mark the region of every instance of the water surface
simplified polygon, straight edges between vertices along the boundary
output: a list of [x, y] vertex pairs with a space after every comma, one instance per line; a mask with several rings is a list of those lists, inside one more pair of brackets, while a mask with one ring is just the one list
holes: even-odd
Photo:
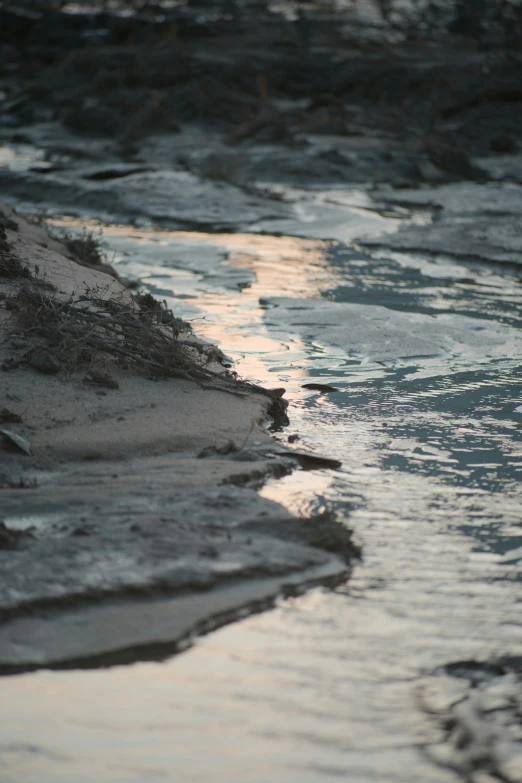
[[[23, 783], [123, 783], [167, 780], [236, 783], [325, 783], [329, 781], [440, 783], [457, 779], [458, 773], [477, 783], [495, 779], [522, 781], [521, 687], [518, 666], [487, 670], [477, 664], [522, 656], [521, 395], [522, 339], [520, 330], [522, 291], [517, 275], [487, 266], [380, 251], [372, 256], [342, 242], [308, 237], [186, 233], [108, 226], [103, 231], [122, 274], [139, 275], [152, 292], [194, 322], [200, 332], [221, 343], [243, 375], [271, 386], [286, 386], [291, 425], [276, 437], [299, 436], [295, 445], [343, 460], [340, 471], [301, 471], [266, 486], [261, 493], [302, 514], [333, 508], [354, 529], [365, 554], [349, 583], [334, 591], [316, 590], [195, 641], [193, 648], [165, 662], [86, 672], [43, 672], [4, 679], [0, 685], [1, 700], [11, 708], [0, 720], [2, 780]], [[442, 725], [457, 703], [467, 708], [469, 740], [459, 745]], [[303, 389], [310, 382], [328, 384], [337, 390], [327, 393]]]

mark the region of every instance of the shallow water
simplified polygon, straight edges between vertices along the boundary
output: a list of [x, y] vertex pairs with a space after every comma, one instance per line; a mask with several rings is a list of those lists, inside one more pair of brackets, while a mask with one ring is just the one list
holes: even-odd
[[[292, 424], [276, 437], [298, 436], [297, 445], [343, 461], [340, 471], [301, 471], [264, 487], [263, 494], [305, 514], [333, 507], [354, 529], [365, 554], [348, 584], [334, 591], [316, 590], [197, 640], [190, 650], [165, 662], [86, 672], [42, 672], [3, 679], [0, 696], [11, 708], [0, 720], [0, 779], [19, 783], [189, 781], [320, 783], [333, 780], [432, 783], [455, 780], [458, 772], [479, 783], [501, 773], [506, 781], [522, 780], [520, 668], [454, 667], [458, 662], [495, 660], [522, 655], [521, 397], [522, 339], [520, 331], [522, 290], [517, 276], [491, 267], [381, 252], [370, 255], [337, 241], [279, 236], [184, 233], [106, 226], [103, 231], [122, 274], [135, 275], [210, 338], [219, 340], [242, 374], [270, 386], [286, 386]], [[468, 742], [457, 742], [442, 725], [459, 701]], [[329, 384], [338, 390], [326, 393], [301, 388], [309, 382]]]

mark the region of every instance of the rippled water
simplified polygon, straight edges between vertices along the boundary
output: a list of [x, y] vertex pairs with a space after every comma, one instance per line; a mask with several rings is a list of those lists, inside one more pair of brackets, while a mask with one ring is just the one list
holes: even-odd
[[[339, 242], [278, 236], [189, 234], [135, 230], [115, 226], [104, 230], [121, 272], [141, 276], [149, 287], [229, 352], [243, 374], [272, 386], [286, 385], [291, 426], [277, 436], [299, 435], [298, 445], [343, 460], [341, 471], [297, 472], [264, 488], [263, 494], [303, 513], [334, 507], [355, 530], [365, 553], [348, 584], [334, 591], [316, 590], [198, 640], [189, 651], [162, 664], [141, 663], [108, 671], [35, 673], [2, 680], [0, 694], [13, 708], [0, 722], [2, 780], [20, 783], [92, 783], [166, 780], [235, 783], [321, 783], [333, 780], [432, 783], [455, 780], [457, 771], [477, 783], [495, 779], [522, 780], [521, 691], [517, 665], [487, 671], [474, 663], [522, 656], [521, 396], [522, 338], [520, 331], [522, 291], [517, 275], [490, 267], [380, 252], [371, 256]], [[456, 740], [447, 719], [458, 705], [469, 740]], [[331, 385], [338, 390], [326, 393], [301, 388], [307, 381]]]

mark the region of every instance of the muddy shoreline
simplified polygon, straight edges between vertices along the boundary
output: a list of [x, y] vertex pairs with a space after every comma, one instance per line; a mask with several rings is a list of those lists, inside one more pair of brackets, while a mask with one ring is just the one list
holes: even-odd
[[[170, 653], [193, 632], [221, 623], [247, 607], [253, 609], [308, 583], [331, 583], [346, 577], [356, 549], [342, 525], [330, 519], [298, 520], [282, 508], [259, 497], [254, 489], [269, 476], [284, 475], [295, 467], [295, 458], [275, 446], [266, 429], [267, 422], [285, 411], [280, 389], [271, 393], [227, 375], [214, 348], [177, 324], [173, 325], [157, 301], [159, 320], [152, 322], [151, 297], [133, 296], [117, 279], [91, 265], [81, 265], [41, 227], [5, 208], [2, 213], [3, 229], [1, 294], [2, 436], [0, 463], [2, 509], [0, 666], [3, 673], [90, 660], [103, 663], [119, 655], [147, 656], [149, 648]], [[144, 341], [144, 365], [129, 362], [152, 329], [170, 352], [162, 372], [158, 350]], [[327, 549], [335, 548], [327, 540], [335, 530], [337, 555], [307, 546], [320, 531]], [[130, 351], [129, 317], [140, 332]], [[83, 332], [77, 314], [91, 319]], [[112, 349], [107, 339], [109, 333], [118, 338]], [[31, 297], [37, 297], [38, 310], [31, 310]], [[84, 629], [71, 634], [71, 623]]]
[[[522, 62], [516, 51], [481, 48], [467, 41], [458, 49], [421, 43], [379, 46], [333, 34], [335, 23], [317, 26], [310, 36], [303, 27], [258, 10], [254, 26], [248, 16], [221, 22], [152, 24], [136, 18], [22, 11], [3, 8], [0, 42], [1, 193], [6, 203], [17, 206], [18, 216], [5, 211], [5, 254], [14, 250], [31, 272], [70, 298], [92, 290], [117, 290], [124, 299], [132, 294], [102, 272], [77, 264], [59, 241], [20, 215], [69, 215], [174, 229], [318, 236], [377, 247], [517, 265], [522, 247], [518, 223], [522, 209], [522, 157], [519, 153], [522, 95], [518, 86]], [[44, 372], [15, 358], [25, 350], [23, 329], [13, 336], [12, 311], [5, 309], [13, 283], [2, 279], [2, 317], [9, 339], [3, 345], [2, 407], [24, 421], [1, 425], [32, 444], [27, 455], [6, 435], [2, 452], [2, 517], [7, 529], [31, 532], [3, 551], [0, 664], [4, 672], [96, 658], [176, 644], [214, 617], [227, 618], [241, 607], [253, 607], [303, 584], [347, 578], [346, 560], [309, 547], [302, 524], [280, 507], [259, 498], [253, 487], [296, 466], [292, 458], [277, 453], [263, 423], [274, 399], [250, 389], [237, 394], [196, 384], [193, 378], [142, 377], [110, 360], [94, 372], [115, 379], [119, 390], [84, 379], [90, 373]], [[365, 215], [395, 222], [401, 230], [365, 236]], [[122, 596], [141, 619], [135, 622], [118, 609]], [[178, 595], [176, 607], [165, 602], [164, 595]], [[71, 634], [70, 625], [86, 625], [83, 633]]]

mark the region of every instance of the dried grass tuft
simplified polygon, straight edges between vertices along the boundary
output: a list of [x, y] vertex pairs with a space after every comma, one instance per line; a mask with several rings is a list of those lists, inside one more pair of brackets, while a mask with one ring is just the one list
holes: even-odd
[[5, 243], [0, 241], [0, 278], [15, 279], [32, 279], [32, 274], [28, 267], [23, 264], [16, 256], [9, 252], [7, 246], [4, 248]]
[[142, 303], [139, 297], [129, 302], [126, 296], [121, 298], [104, 298], [103, 291], [92, 291], [85, 295], [63, 301], [50, 293], [23, 286], [12, 299], [27, 340], [31, 337], [44, 338], [52, 346], [54, 354], [71, 369], [91, 361], [98, 354], [108, 354], [118, 359], [128, 367], [141, 370], [156, 378], [180, 377], [195, 379], [209, 379], [217, 375], [195, 360], [191, 345], [178, 338], [186, 325], [164, 306], [154, 300], [155, 306], [147, 299]]
[[107, 257], [103, 247], [103, 240], [101, 230], [98, 234], [84, 229], [81, 235], [75, 237], [67, 234], [64, 239], [65, 244], [68, 249], [80, 263], [90, 266], [95, 266], [102, 265], [107, 263]]

